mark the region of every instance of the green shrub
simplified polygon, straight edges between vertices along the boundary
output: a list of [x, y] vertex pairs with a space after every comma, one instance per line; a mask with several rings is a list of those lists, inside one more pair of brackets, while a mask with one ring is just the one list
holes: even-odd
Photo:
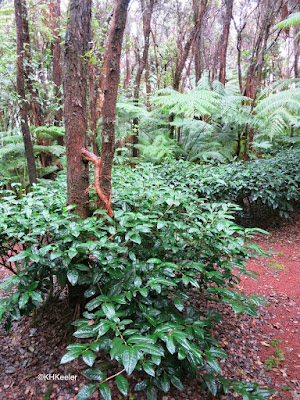
[[235, 162], [230, 164], [217, 166], [207, 166], [197, 165], [182, 161], [167, 164], [163, 170], [164, 178], [175, 188], [185, 188], [187, 185], [193, 193], [210, 201], [229, 201], [239, 205], [243, 208], [243, 213], [249, 212], [248, 207], [250, 205], [250, 212], [255, 212], [252, 206], [259, 202], [265, 205], [272, 211], [277, 211], [282, 216], [288, 216], [288, 212], [293, 209], [292, 203], [300, 200], [300, 176], [299, 172], [300, 156], [300, 149], [290, 149], [281, 152], [276, 156], [269, 159], [262, 159], [245, 163]]
[[[8, 293], [15, 285], [17, 290], [1, 302], [0, 309], [8, 329], [11, 319], [30, 312], [61, 291], [67, 283], [86, 286], [85, 296], [87, 300], [86, 309], [81, 319], [74, 321], [76, 328], [74, 335], [79, 341], [70, 345], [61, 362], [66, 363], [81, 356], [88, 368], [83, 374], [92, 380], [78, 395], [77, 400], [87, 399], [97, 388], [105, 400], [112, 398], [106, 380], [114, 379], [121, 393], [126, 395], [129, 384], [126, 377], [137, 370], [145, 377], [134, 389], [147, 391], [148, 400], [155, 399], [157, 389], [167, 393], [171, 385], [183, 390], [182, 378], [187, 375], [193, 379], [197, 370], [201, 369], [203, 380], [202, 385], [214, 395], [219, 391], [227, 392], [230, 386], [246, 399], [257, 400], [267, 397], [271, 392], [253, 383], [232, 382], [222, 377], [219, 359], [227, 356], [211, 333], [211, 327], [223, 317], [210, 311], [198, 312], [192, 302], [193, 296], [229, 303], [236, 313], [246, 312], [257, 316], [256, 306], [264, 302], [260, 296], [246, 296], [234, 289], [243, 273], [255, 278], [255, 273], [245, 269], [245, 260], [262, 252], [260, 248], [248, 243], [255, 229], [244, 229], [234, 224], [232, 214], [237, 211], [237, 206], [221, 203], [205, 203], [188, 188], [173, 189], [156, 167], [131, 169], [123, 167], [114, 171], [114, 220], [105, 216], [98, 219], [99, 211], [86, 220], [75, 219], [65, 206], [65, 183], [62, 177], [55, 183], [36, 186], [32, 193], [17, 200], [12, 192], [7, 192], [0, 204], [1, 259], [16, 273], [4, 283]], [[116, 375], [110, 377], [95, 362], [98, 352], [103, 350], [117, 364]], [[7, 249], [16, 250], [16, 245], [22, 246], [22, 250], [6, 261]]]

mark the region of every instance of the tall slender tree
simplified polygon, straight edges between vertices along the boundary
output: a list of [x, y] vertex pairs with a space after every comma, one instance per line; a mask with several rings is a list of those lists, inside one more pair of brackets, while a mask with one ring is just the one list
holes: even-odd
[[195, 23], [193, 29], [191, 30], [187, 40], [181, 51], [179, 51], [176, 61], [176, 65], [175, 70], [173, 81], [173, 89], [179, 91], [180, 83], [182, 75], [183, 70], [190, 52], [191, 47], [193, 44], [199, 33], [204, 15], [208, 1], [209, 0], [201, 0], [200, 6], [196, 8], [197, 14], [195, 17]]
[[225, 0], [226, 11], [225, 12], [223, 26], [223, 31], [221, 41], [220, 65], [219, 77], [219, 81], [225, 85], [226, 71], [226, 59], [230, 29], [230, 25], [232, 16], [233, 4], [233, 0]]
[[17, 90], [20, 101], [19, 103], [20, 111], [20, 122], [25, 149], [30, 184], [36, 183], [37, 174], [32, 142], [28, 122], [28, 115], [29, 105], [25, 95], [25, 78], [24, 59], [28, 58], [28, 51], [29, 35], [26, 2], [25, 0], [14, 0], [14, 1], [17, 41], [17, 74], [16, 78], [17, 82]]
[[[51, 0], [49, 6], [51, 11], [52, 17], [52, 33], [54, 38], [52, 48], [52, 78], [55, 90], [55, 94], [59, 107], [55, 114], [55, 119], [54, 124], [59, 126], [62, 122], [63, 116], [63, 111], [61, 91], [62, 79], [61, 51], [60, 39], [59, 32], [61, 13], [61, 4], [60, 0]], [[59, 138], [59, 144], [63, 145], [63, 137]]]
[[[136, 103], [138, 103], [140, 92], [140, 87], [142, 75], [144, 70], [148, 63], [148, 55], [150, 43], [151, 21], [155, 0], [140, 0], [143, 17], [144, 46], [142, 57], [140, 59], [140, 63], [137, 72], [134, 84], [134, 99]], [[136, 132], [133, 138], [133, 150], [132, 154], [134, 158], [138, 156], [138, 150], [136, 146], [138, 143], [138, 118], [136, 118], [132, 121], [136, 128]]]

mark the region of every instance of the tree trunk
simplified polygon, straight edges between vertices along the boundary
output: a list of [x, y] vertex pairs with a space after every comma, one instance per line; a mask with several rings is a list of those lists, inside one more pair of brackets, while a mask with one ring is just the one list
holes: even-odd
[[219, 81], [225, 85], [226, 73], [226, 58], [230, 28], [231, 19], [232, 15], [233, 4], [233, 0], [225, 0], [226, 8], [226, 10], [224, 18], [223, 30], [221, 42], [220, 64]]
[[[24, 53], [23, 58], [26, 62], [23, 64], [25, 80], [27, 88], [30, 94], [31, 100], [32, 111], [33, 119], [35, 127], [39, 127], [44, 125], [44, 120], [43, 115], [42, 108], [39, 101], [39, 93], [37, 88], [35, 88], [32, 78], [34, 73], [32, 65], [31, 54], [31, 48], [30, 41], [28, 20], [27, 15], [26, 5], [25, 1], [23, 2], [16, 2], [18, 3], [22, 3], [24, 7], [26, 13], [22, 20], [23, 44]], [[52, 156], [53, 155], [41, 152], [40, 156], [40, 160], [43, 168], [52, 164]], [[42, 138], [38, 138], [38, 144], [43, 146], [47, 145], [46, 139]]]
[[195, 18], [195, 25], [193, 29], [190, 33], [189, 37], [184, 46], [179, 52], [177, 57], [175, 71], [173, 81], [173, 89], [179, 92], [180, 83], [182, 75], [183, 70], [187, 59], [189, 55], [190, 49], [192, 45], [197, 37], [200, 30], [204, 14], [207, 6], [208, 0], [201, 0], [201, 6], [199, 7], [197, 16]]
[[147, 108], [150, 112], [151, 107], [150, 103], [150, 99], [152, 90], [151, 91], [150, 73], [149, 61], [147, 58], [145, 68], [145, 74], [146, 88], [147, 104]]
[[109, 216], [113, 215], [111, 204], [112, 191], [111, 182], [111, 174], [115, 145], [115, 130], [116, 106], [120, 76], [120, 62], [122, 47], [122, 43], [127, 17], [127, 8], [130, 0], [117, 0], [115, 6], [105, 59], [104, 69], [106, 72], [106, 76], [104, 84], [104, 98], [102, 114], [103, 121], [101, 139], [102, 137], [102, 143], [101, 160], [94, 154], [90, 152], [83, 146], [81, 150], [82, 159], [93, 162], [95, 169], [94, 182], [98, 198], [98, 207], [102, 209], [106, 209]]
[[86, 218], [89, 213], [88, 201], [89, 201], [87, 190], [89, 184], [88, 163], [81, 156], [82, 148], [86, 148], [86, 138], [87, 126], [86, 109], [87, 83], [86, 79], [87, 73], [87, 64], [84, 58], [88, 48], [90, 37], [91, 0], [71, 0], [69, 5], [68, 20], [65, 42], [65, 51], [63, 76], [64, 102], [65, 134], [67, 162], [67, 203], [76, 205], [75, 213], [82, 218]]
[[100, 116], [98, 109], [98, 93], [99, 87], [96, 74], [96, 66], [91, 64], [89, 66], [89, 105], [90, 119], [90, 123], [89, 127], [92, 134], [92, 145], [94, 154], [98, 156], [99, 154], [97, 143], [97, 122]]
[[296, 27], [294, 27], [295, 36], [294, 41], [294, 76], [295, 78], [299, 78], [299, 56], [300, 52], [299, 45], [300, 42], [298, 38], [296, 38], [297, 32], [298, 31]]
[[108, 205], [111, 209], [111, 198], [112, 194], [111, 183], [111, 174], [115, 145], [115, 130], [116, 108], [119, 81], [120, 79], [120, 62], [122, 47], [123, 36], [127, 18], [127, 9], [130, 0], [117, 0], [116, 2], [109, 39], [106, 60], [106, 73], [104, 97], [103, 110], [102, 116], [103, 118], [102, 135], [102, 145], [101, 160], [102, 168], [100, 180], [100, 185], [108, 203], [107, 205], [102, 199], [100, 206], [104, 207]]
[[27, 42], [28, 26], [26, 3], [25, 0], [14, 0], [17, 42], [17, 92], [20, 99], [20, 113], [21, 127], [25, 149], [30, 185], [36, 182], [36, 168], [33, 148], [28, 122], [28, 104], [25, 97], [25, 80], [24, 61], [26, 50], [25, 46]]
[[[60, 0], [53, 0], [50, 4], [53, 19], [53, 23], [52, 32], [54, 37], [54, 41], [52, 51], [53, 61], [52, 78], [54, 85], [55, 95], [59, 108], [56, 112], [55, 115], [54, 125], [59, 126], [61, 125], [63, 117], [63, 109], [61, 92], [62, 78], [61, 54], [61, 50], [59, 32], [59, 25], [58, 21], [61, 16], [60, 4]], [[64, 142], [63, 137], [58, 137], [58, 144], [63, 145]]]
[[240, 91], [242, 95], [243, 90], [242, 75], [241, 62], [241, 58], [242, 38], [242, 33], [246, 26], [246, 22], [239, 28], [238, 28], [234, 19], [233, 18], [233, 22], [237, 33], [237, 46], [236, 44], [238, 54], [237, 57], [238, 76]]
[[[144, 45], [143, 53], [138, 69], [134, 85], [134, 103], [138, 104], [140, 89], [141, 78], [144, 70], [147, 64], [148, 58], [148, 54], [150, 42], [151, 23], [151, 19], [155, 0], [150, 0], [148, 5], [145, 4], [145, 0], [141, 0], [141, 5], [143, 16]], [[138, 125], [139, 121], [137, 117], [133, 120], [133, 124], [135, 128], [135, 132], [133, 136], [133, 141], [132, 156], [137, 158], [138, 154], [138, 150], [136, 146], [139, 142], [138, 137]]]
[[[252, 99], [251, 110], [252, 114], [254, 112], [255, 104], [259, 85], [261, 84], [262, 73], [266, 55], [268, 51], [276, 41], [279, 36], [273, 41], [269, 47], [267, 47], [267, 43], [274, 20], [278, 13], [279, 13], [283, 3], [280, 1], [269, 0], [265, 6], [265, 9], [262, 21], [259, 25], [259, 30], [253, 47], [253, 51], [250, 64], [247, 75], [246, 85], [242, 94]], [[244, 158], [246, 162], [249, 158], [248, 152], [252, 147], [252, 143], [254, 136], [253, 127], [247, 134], [245, 139]], [[277, 9], [274, 7], [278, 6]]]

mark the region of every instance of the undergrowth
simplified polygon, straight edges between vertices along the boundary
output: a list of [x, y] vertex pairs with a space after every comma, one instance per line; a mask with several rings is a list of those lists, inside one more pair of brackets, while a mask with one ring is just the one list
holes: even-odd
[[[234, 223], [232, 215], [238, 211], [238, 206], [223, 202], [207, 202], [200, 198], [193, 187], [182, 183], [172, 184], [168, 178], [168, 171], [145, 165], [135, 169], [119, 166], [114, 172], [114, 219], [109, 218], [103, 211], [95, 211], [93, 216], [84, 220], [77, 219], [65, 203], [66, 184], [64, 174], [54, 183], [44, 183], [34, 187], [31, 193], [17, 197], [13, 191], [4, 191], [0, 204], [0, 263], [13, 273], [0, 288], [6, 289], [7, 295], [0, 303], [0, 313], [7, 329], [11, 327], [11, 321], [32, 313], [37, 308], [58, 297], [67, 284], [85, 287], [86, 308], [81, 318], [72, 323], [76, 327], [74, 343], [69, 345], [61, 362], [66, 363], [80, 357], [87, 366], [84, 375], [91, 380], [77, 396], [77, 400], [86, 399], [97, 389], [105, 400], [112, 398], [107, 381], [113, 379], [123, 396], [129, 392], [128, 376], [137, 371], [144, 377], [134, 389], [146, 391], [149, 400], [156, 399], [158, 391], [168, 392], [172, 384], [179, 390], [184, 390], [184, 378], [194, 379], [198, 370], [201, 374], [201, 386], [214, 395], [234, 390], [247, 400], [262, 400], [273, 392], [260, 387], [255, 383], [231, 381], [223, 377], [219, 359], [228, 356], [211, 333], [214, 324], [221, 321], [223, 316], [210, 311], [200, 312], [192, 305], [193, 292], [206, 299], [228, 303], [237, 314], [244, 312], [257, 316], [256, 307], [263, 303], [263, 299], [257, 295], [246, 296], [235, 289], [242, 275], [248, 275], [257, 280], [255, 272], [246, 270], [246, 259], [264, 254], [258, 245], [251, 244], [251, 236], [261, 230], [242, 228]], [[110, 376], [99, 364], [97, 357], [100, 351], [106, 353], [115, 367], [115, 374]]]

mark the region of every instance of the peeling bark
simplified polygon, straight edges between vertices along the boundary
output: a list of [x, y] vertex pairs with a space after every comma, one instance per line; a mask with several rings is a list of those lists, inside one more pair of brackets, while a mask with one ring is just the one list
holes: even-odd
[[120, 80], [120, 62], [122, 47], [122, 43], [127, 17], [127, 8], [130, 0], [118, 0], [115, 7], [112, 22], [108, 43], [108, 48], [105, 57], [105, 63], [104, 68], [106, 72], [103, 107], [102, 114], [103, 119], [102, 132], [102, 150], [100, 159], [94, 154], [87, 150], [84, 144], [80, 150], [81, 159], [86, 162], [87, 161], [93, 162], [95, 169], [94, 183], [98, 199], [97, 203], [100, 209], [106, 209], [109, 216], [113, 215], [111, 204], [112, 193], [111, 178], [111, 174], [115, 145], [115, 132], [116, 106], [119, 82]]

